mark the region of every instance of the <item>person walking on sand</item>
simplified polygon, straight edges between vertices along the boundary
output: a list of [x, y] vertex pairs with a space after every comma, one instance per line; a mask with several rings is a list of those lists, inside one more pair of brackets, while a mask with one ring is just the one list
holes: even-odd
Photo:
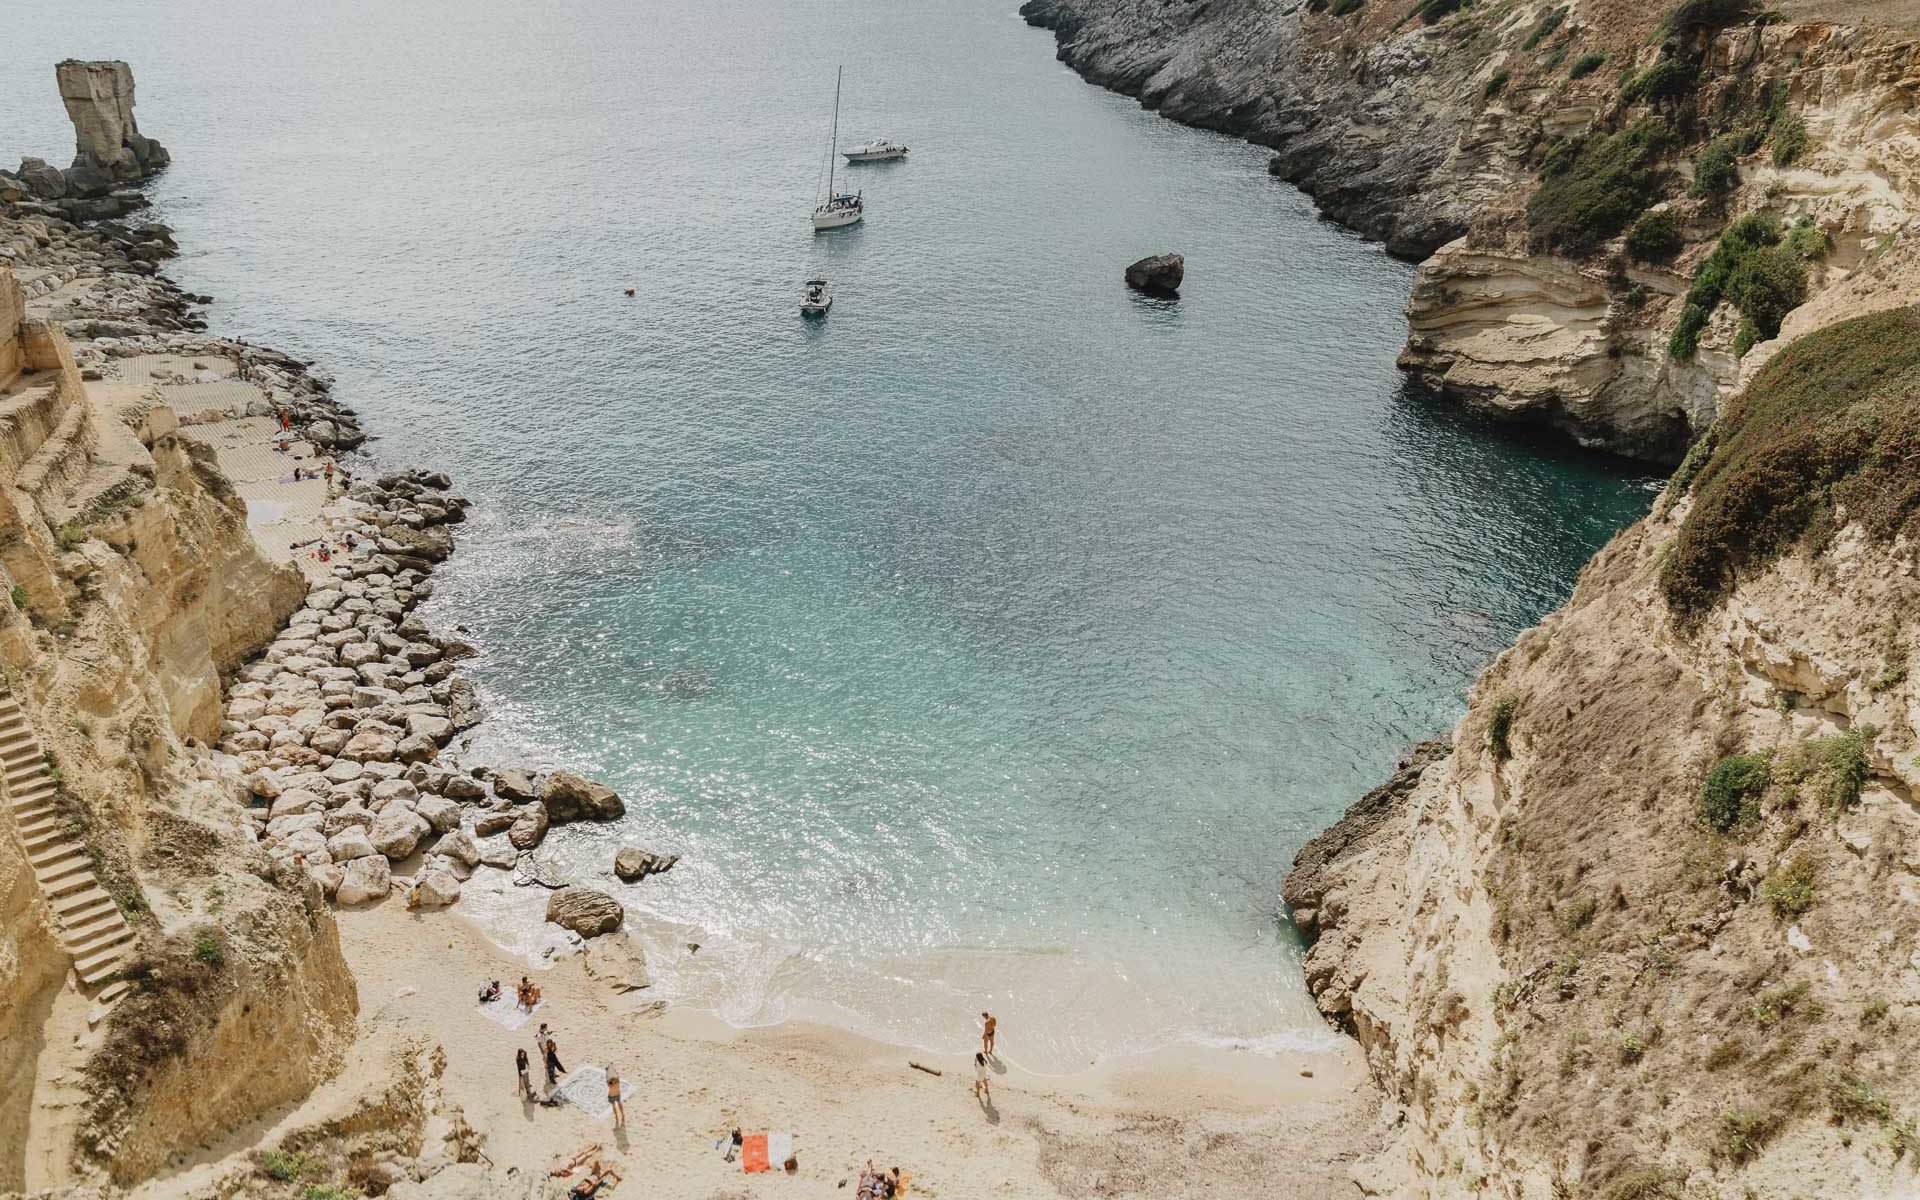
[[559, 1076], [564, 1075], [566, 1070], [559, 1057], [555, 1040], [550, 1035], [546, 1040], [543, 1050], [543, 1058], [548, 1082], [550, 1086], [557, 1083]]
[[997, 1020], [990, 1012], [981, 1012], [983, 1023], [983, 1053], [990, 1057], [995, 1056], [995, 1039], [997, 1027]]
[[608, 1098], [613, 1116], [613, 1128], [623, 1128], [626, 1120], [623, 1102], [621, 1080], [617, 1068], [609, 1068], [607, 1075]]
[[976, 1077], [973, 1087], [973, 1092], [977, 1099], [987, 1105], [991, 1105], [989, 1076], [985, 1052], [975, 1054]]
[[530, 1059], [524, 1047], [516, 1050], [516, 1064], [520, 1091], [524, 1099], [532, 1099], [534, 1094], [529, 1075]]

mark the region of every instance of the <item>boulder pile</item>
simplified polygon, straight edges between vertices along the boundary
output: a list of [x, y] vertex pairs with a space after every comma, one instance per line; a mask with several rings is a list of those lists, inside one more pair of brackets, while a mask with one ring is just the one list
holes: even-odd
[[617, 819], [625, 807], [614, 789], [562, 770], [539, 780], [524, 770], [460, 770], [441, 761], [442, 749], [481, 718], [472, 683], [456, 674], [456, 663], [476, 652], [469, 643], [437, 636], [412, 611], [432, 594], [431, 573], [453, 550], [451, 527], [464, 520], [468, 505], [444, 474], [414, 470], [355, 485], [333, 507], [333, 539], [343, 543], [351, 533], [356, 547], [333, 567], [334, 579], [317, 585], [262, 657], [241, 670], [232, 686], [219, 749], [236, 756], [245, 776], [261, 841], [270, 855], [297, 860], [325, 893], [346, 905], [378, 900], [394, 887], [393, 865], [423, 856], [407, 894], [416, 907], [440, 907], [458, 900], [461, 883], [482, 865], [510, 868], [558, 822]]

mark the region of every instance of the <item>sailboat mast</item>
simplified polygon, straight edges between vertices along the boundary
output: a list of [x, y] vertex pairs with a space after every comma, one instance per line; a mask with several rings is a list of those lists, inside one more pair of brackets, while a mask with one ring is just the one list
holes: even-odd
[[834, 177], [837, 155], [837, 126], [841, 92], [841, 80], [844, 68], [841, 66], [836, 68], [836, 91], [830, 139], [828, 199], [830, 203], [835, 194], [834, 187]]

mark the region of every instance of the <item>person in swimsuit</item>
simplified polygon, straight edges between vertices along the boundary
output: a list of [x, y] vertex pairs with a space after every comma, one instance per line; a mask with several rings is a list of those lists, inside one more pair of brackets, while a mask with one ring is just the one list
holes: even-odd
[[623, 1101], [621, 1080], [617, 1069], [609, 1069], [607, 1076], [608, 1097], [612, 1112], [614, 1128], [622, 1128], [626, 1120]]
[[991, 1104], [989, 1079], [986, 1056], [984, 1052], [975, 1054], [976, 1072], [976, 1079], [972, 1089], [976, 1098], [987, 1104]]
[[988, 1012], [983, 1012], [981, 1016], [983, 1021], [983, 1053], [988, 1056], [994, 1056], [994, 1048], [997, 1025], [997, 1020]]

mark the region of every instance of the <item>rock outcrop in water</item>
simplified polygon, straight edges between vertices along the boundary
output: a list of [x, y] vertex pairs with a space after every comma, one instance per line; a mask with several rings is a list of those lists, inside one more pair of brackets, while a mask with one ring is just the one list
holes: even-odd
[[1184, 278], [1184, 256], [1177, 254], [1160, 254], [1141, 259], [1128, 266], [1124, 274], [1127, 284], [1134, 289], [1154, 295], [1165, 296], [1176, 296]]
[[67, 187], [82, 195], [102, 195], [121, 183], [141, 179], [167, 165], [171, 158], [162, 145], [140, 134], [134, 115], [134, 79], [126, 62], [65, 60], [55, 67], [60, 95], [76, 131], [76, 155], [66, 175]]

